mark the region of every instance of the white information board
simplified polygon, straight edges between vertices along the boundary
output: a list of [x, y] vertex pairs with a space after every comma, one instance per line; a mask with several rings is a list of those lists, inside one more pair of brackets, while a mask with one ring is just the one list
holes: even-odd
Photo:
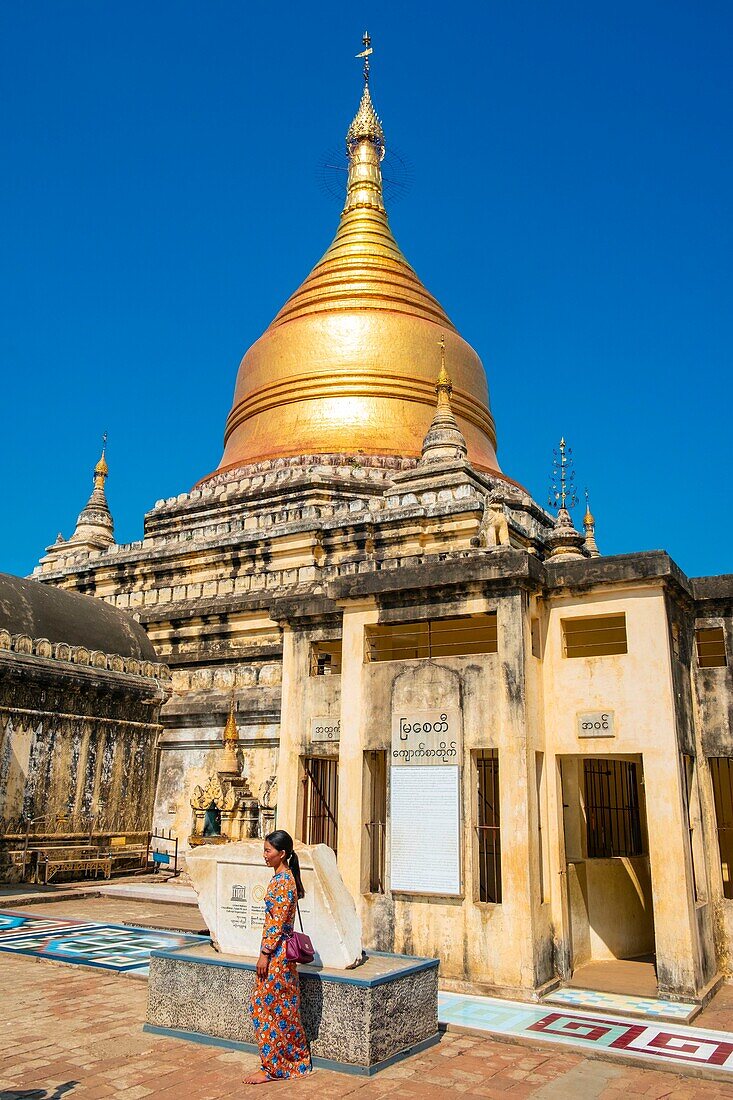
[[460, 770], [457, 765], [432, 765], [392, 766], [390, 772], [391, 800], [391, 864], [390, 885], [391, 891], [448, 896], [461, 895], [460, 826]]

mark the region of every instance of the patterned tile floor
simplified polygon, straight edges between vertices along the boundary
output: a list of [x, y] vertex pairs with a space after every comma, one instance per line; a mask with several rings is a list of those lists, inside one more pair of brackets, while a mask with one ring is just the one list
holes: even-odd
[[628, 1014], [654, 1020], [659, 1019], [686, 1024], [699, 1013], [700, 1009], [695, 1003], [673, 1001], [662, 997], [644, 997], [571, 987], [564, 987], [556, 990], [543, 999], [543, 1004], [572, 1008]]
[[[733, 1080], [733, 1033], [632, 1018], [608, 1009], [610, 994], [605, 994], [596, 1011], [581, 1010], [573, 1007], [538, 1005], [442, 992], [439, 999], [439, 1018], [442, 1023], [467, 1028], [479, 1034], [521, 1039], [537, 1044], [556, 1044], [579, 1052], [595, 1050], [607, 1057], [632, 1055], [660, 1068], [679, 1073], [691, 1067], [706, 1068]], [[31, 914], [0, 909], [0, 950], [17, 956], [28, 955], [147, 977], [150, 951], [206, 941], [202, 937], [117, 924]], [[565, 990], [570, 994], [588, 995], [584, 990]]]
[[151, 950], [168, 949], [190, 943], [206, 942], [200, 937], [113, 924], [37, 916], [10, 910], [0, 910], [0, 951], [34, 956], [132, 974], [136, 977], [147, 977]]
[[654, 1022], [643, 1022], [604, 1012], [593, 1013], [468, 995], [441, 993], [439, 997], [439, 1018], [441, 1022], [489, 1034], [520, 1038], [534, 1042], [550, 1042], [583, 1050], [595, 1049], [607, 1056], [631, 1055], [669, 1069], [674, 1064], [687, 1067], [703, 1067], [733, 1076], [733, 1034]]

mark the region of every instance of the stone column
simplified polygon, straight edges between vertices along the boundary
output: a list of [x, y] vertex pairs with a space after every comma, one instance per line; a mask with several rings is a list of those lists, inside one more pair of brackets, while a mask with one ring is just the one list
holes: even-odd
[[[343, 623], [341, 688], [341, 731], [339, 757], [338, 840], [338, 866], [347, 889], [355, 899], [359, 899], [362, 889], [362, 865], [365, 840], [363, 797], [364, 722], [365, 707], [364, 702], [365, 675], [364, 652], [364, 627], [377, 621], [378, 614], [372, 601], [347, 605], [344, 610]], [[385, 722], [390, 720], [385, 711]]]
[[533, 908], [539, 897], [539, 872], [536, 813], [534, 752], [529, 750], [526, 680], [526, 635], [529, 629], [525, 594], [518, 589], [497, 601], [498, 652], [500, 672], [497, 703], [499, 711], [499, 749], [502, 855], [502, 905], [504, 916], [504, 934], [510, 936], [514, 945], [515, 985], [528, 988], [536, 986], [533, 941]]
[[288, 830], [294, 837], [299, 838], [298, 804], [299, 798], [301, 728], [304, 702], [305, 680], [308, 670], [302, 667], [298, 637], [290, 625], [283, 624], [282, 692], [278, 767], [277, 808], [277, 827]]

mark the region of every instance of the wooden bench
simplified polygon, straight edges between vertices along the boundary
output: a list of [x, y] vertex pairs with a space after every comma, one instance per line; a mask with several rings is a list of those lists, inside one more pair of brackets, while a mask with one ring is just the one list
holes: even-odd
[[57, 859], [49, 858], [49, 854], [45, 853], [39, 860], [38, 869], [43, 875], [43, 883], [48, 884], [60, 871], [83, 872], [85, 878], [90, 876], [91, 871], [96, 879], [101, 872], [105, 878], [111, 878], [112, 862], [110, 856], [105, 854], [85, 857], [70, 857]]

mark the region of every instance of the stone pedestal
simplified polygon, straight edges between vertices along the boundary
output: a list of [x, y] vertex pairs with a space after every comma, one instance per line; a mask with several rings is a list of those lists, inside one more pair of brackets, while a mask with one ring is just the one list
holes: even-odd
[[[369, 1075], [438, 1041], [438, 960], [372, 953], [360, 967], [349, 971], [299, 966], [302, 1018], [315, 1066]], [[173, 950], [152, 952], [150, 961], [149, 994], [146, 1031], [257, 1052], [249, 1010], [256, 960], [218, 953], [207, 944]]]

